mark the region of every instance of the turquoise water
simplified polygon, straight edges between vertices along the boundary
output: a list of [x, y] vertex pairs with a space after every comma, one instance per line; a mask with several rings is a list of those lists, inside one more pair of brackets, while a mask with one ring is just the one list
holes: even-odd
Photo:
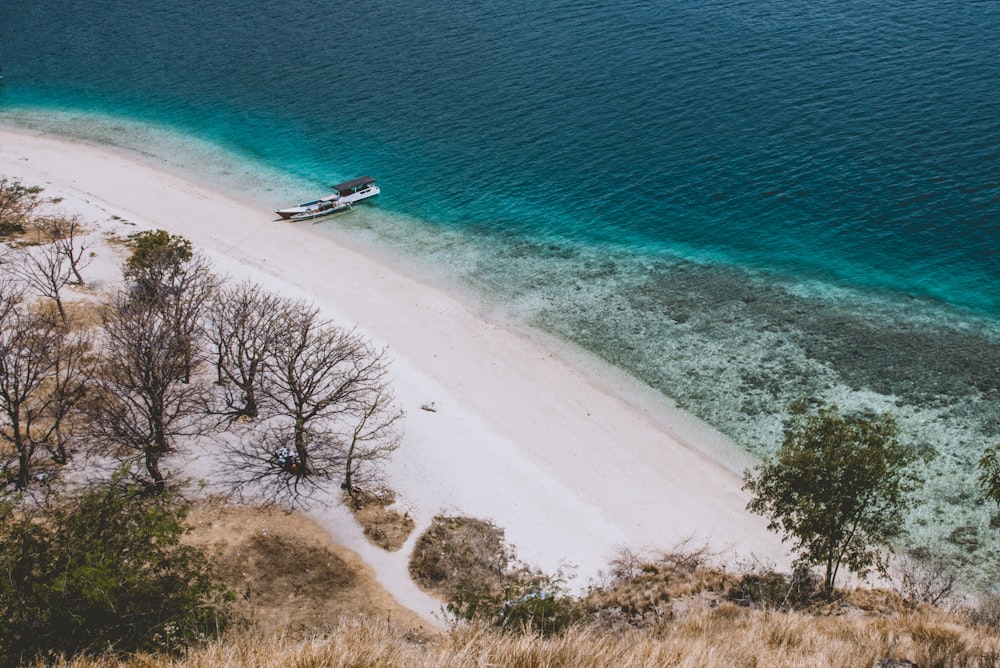
[[981, 583], [1000, 565], [997, 509], [978, 502], [974, 464], [983, 447], [1000, 436], [1000, 3], [922, 0], [875, 3], [853, 1], [550, 3], [439, 2], [427, 7], [377, 0], [356, 8], [303, 0], [284, 3], [12, 0], [0, 5], [0, 120], [131, 147], [186, 167], [275, 205], [321, 192], [331, 182], [371, 172], [384, 190], [377, 203], [325, 225], [405, 254], [412, 265], [473, 290], [507, 316], [547, 329], [623, 368], [759, 455], [774, 451], [789, 401], [805, 396], [897, 415], [914, 447], [938, 455], [927, 467], [921, 506], [911, 515], [909, 544], [948, 553]]

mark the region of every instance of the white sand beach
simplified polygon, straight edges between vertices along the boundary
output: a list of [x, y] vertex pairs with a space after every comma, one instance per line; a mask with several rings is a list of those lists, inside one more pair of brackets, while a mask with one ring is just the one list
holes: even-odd
[[[388, 470], [389, 482], [417, 523], [417, 530], [400, 553], [386, 553], [368, 544], [346, 509], [314, 509], [310, 513], [339, 542], [357, 551], [400, 602], [429, 618], [441, 604], [418, 591], [406, 577], [406, 558], [415, 538], [439, 512], [488, 518], [504, 529], [523, 560], [551, 571], [564, 561], [576, 565], [583, 584], [605, 566], [618, 548], [669, 548], [686, 539], [708, 543], [731, 563], [750, 555], [787, 566], [788, 551], [760, 518], [747, 513], [739, 473], [706, 455], [720, 437], [671, 411], [668, 404], [646, 399], [580, 353], [489, 318], [473, 303], [391, 265], [388, 259], [317, 233], [309, 225], [278, 221], [272, 212], [145, 158], [102, 147], [15, 129], [0, 129], [0, 174], [44, 187], [46, 197], [63, 197], [59, 209], [80, 213], [92, 228], [124, 236], [139, 229], [164, 229], [187, 238], [211, 259], [220, 275], [251, 278], [276, 293], [313, 300], [327, 316], [389, 347], [395, 391], [406, 413], [404, 441]], [[436, 412], [420, 409], [434, 401]]]

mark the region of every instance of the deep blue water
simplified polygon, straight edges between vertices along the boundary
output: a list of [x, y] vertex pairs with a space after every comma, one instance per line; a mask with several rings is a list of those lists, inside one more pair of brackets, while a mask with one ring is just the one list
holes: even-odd
[[[283, 175], [274, 199], [311, 195], [331, 182], [370, 172], [384, 189], [377, 204], [328, 224], [366, 233], [485, 295], [511, 313], [577, 343], [638, 377], [757, 453], [774, 449], [789, 401], [805, 396], [896, 414], [912, 443], [939, 456], [928, 469], [924, 505], [910, 518], [914, 544], [931, 544], [971, 563], [968, 550], [999, 550], [989, 508], [975, 502], [975, 462], [983, 446], [1000, 438], [1000, 3], [993, 0], [814, 0], [583, 2], [577, 0], [413, 3], [373, 0], [357, 7], [316, 1], [5, 0], [0, 5], [0, 120], [87, 135], [76, 125], [44, 119], [57, 111], [133, 120], [210, 142], [234, 157], [219, 174], [254, 170]], [[980, 548], [969, 548], [968, 526], [980, 536]], [[134, 136], [123, 143], [154, 151]]]
[[358, 7], [302, 0], [288, 2], [104, 0], [89, 2], [7, 0], [0, 9], [0, 61], [6, 74], [4, 104], [79, 107], [153, 119], [229, 145], [254, 157], [323, 184], [335, 174], [376, 173], [385, 185], [384, 207], [443, 225], [642, 246], [696, 250], [738, 263], [857, 285], [885, 287], [997, 312], [1000, 271], [1000, 3], [937, 0], [886, 2], [625, 2], [405, 3], [377, 0]]

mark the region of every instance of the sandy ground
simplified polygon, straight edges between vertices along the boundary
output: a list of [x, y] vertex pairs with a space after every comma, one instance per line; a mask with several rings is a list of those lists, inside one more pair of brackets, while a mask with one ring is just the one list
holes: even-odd
[[[406, 412], [404, 441], [389, 469], [390, 482], [417, 523], [417, 530], [401, 551], [388, 554], [370, 545], [344, 508], [315, 509], [309, 514], [340, 543], [358, 552], [401, 603], [431, 619], [441, 604], [417, 590], [406, 575], [406, 559], [416, 535], [440, 512], [487, 517], [503, 528], [523, 559], [551, 571], [562, 562], [576, 564], [582, 583], [598, 574], [618, 548], [669, 548], [686, 539], [708, 542], [731, 562], [752, 556], [784, 566], [790, 561], [786, 549], [759, 518], [747, 513], [739, 474], [705, 454], [720, 437], [671, 410], [665, 402], [650, 401], [585, 361], [583, 354], [487, 318], [479, 308], [436, 285], [396, 269], [388, 260], [312, 232], [309, 225], [283, 222], [270, 212], [148, 159], [105, 148], [13, 129], [0, 129], [0, 174], [44, 187], [46, 196], [61, 196], [60, 209], [80, 213], [97, 229], [123, 236], [140, 229], [164, 229], [187, 238], [213, 261], [220, 275], [253, 279], [272, 291], [313, 301], [331, 318], [389, 346], [397, 395]], [[93, 269], [96, 286], [114, 283], [108, 268], [121, 260], [107, 247], [98, 247]], [[436, 413], [419, 408], [433, 400]]]

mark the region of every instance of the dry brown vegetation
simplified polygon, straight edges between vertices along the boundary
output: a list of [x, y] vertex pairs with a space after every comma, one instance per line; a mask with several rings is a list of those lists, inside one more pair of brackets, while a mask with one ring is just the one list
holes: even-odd
[[[632, 608], [643, 613], [626, 620], [605, 616], [552, 637], [500, 632], [482, 623], [456, 624], [441, 632], [422, 627], [419, 619], [393, 602], [354, 554], [329, 544], [329, 537], [302, 514], [210, 503], [199, 506], [188, 518], [195, 528], [188, 539], [207, 547], [220, 573], [239, 594], [252, 625], [179, 658], [141, 654], [124, 659], [83, 659], [57, 664], [66, 668], [146, 668], [165, 665], [177, 668], [282, 667], [522, 667], [547, 666], [624, 668], [654, 666], [818, 667], [871, 666], [885, 658], [907, 659], [924, 668], [982, 668], [1000, 665], [1000, 639], [987, 614], [978, 625], [963, 612], [947, 612], [926, 604], [914, 605], [889, 592], [863, 590], [847, 593], [838, 601], [791, 611], [737, 605], [726, 598], [742, 577], [711, 568], [709, 552], [691, 548], [653, 556], [624, 552], [613, 563], [607, 582], [584, 599], [591, 611]], [[499, 527], [473, 518], [438, 517], [420, 541], [431, 572], [451, 578], [458, 572], [427, 553], [444, 551], [492, 578], [497, 549], [511, 557]]]
[[248, 634], [192, 651], [184, 660], [141, 656], [122, 661], [79, 661], [61, 665], [82, 668], [173, 666], [180, 668], [225, 668], [239, 666], [281, 667], [294, 666], [353, 667], [529, 667], [542, 666], [639, 668], [653, 666], [778, 668], [786, 666], [830, 667], [871, 666], [878, 660], [890, 657], [910, 659], [923, 668], [992, 667], [1000, 660], [1000, 643], [984, 631], [966, 627], [958, 620], [937, 611], [920, 610], [880, 618], [851, 615], [819, 617], [800, 612], [790, 613], [744, 609], [728, 603], [712, 608], [697, 608], [655, 632], [629, 629], [614, 632], [592, 628], [575, 628], [560, 636], [545, 638], [529, 635], [501, 635], [480, 625], [463, 626], [429, 640], [416, 638], [397, 627], [379, 622], [348, 621], [324, 634], [299, 639], [275, 634]]
[[292, 513], [272, 508], [258, 508], [230, 505], [217, 501], [199, 503], [187, 518], [193, 529], [187, 541], [204, 547], [225, 584], [237, 594], [240, 611], [257, 627], [296, 638], [334, 626], [344, 619], [389, 620], [407, 631], [416, 631], [427, 625], [412, 612], [398, 604], [376, 581], [369, 568], [350, 550], [332, 544], [328, 533], [300, 513]]
[[391, 552], [398, 551], [405, 543], [416, 525], [407, 511], [401, 514], [393, 506], [395, 502], [395, 495], [391, 490], [383, 489], [376, 493], [366, 493], [358, 490], [353, 496], [346, 493], [342, 495], [342, 500], [346, 507], [351, 509], [355, 519], [362, 528], [367, 539], [374, 545]]
[[715, 605], [730, 592], [736, 579], [723, 571], [709, 566], [709, 559], [714, 556], [704, 547], [692, 549], [683, 546], [673, 551], [650, 555], [623, 550], [612, 560], [609, 574], [601, 586], [592, 587], [582, 601], [586, 610], [607, 625], [627, 625], [642, 627], [659, 624], [692, 606]]
[[417, 540], [409, 561], [409, 571], [412, 578], [421, 588], [444, 599], [451, 597], [461, 583], [470, 581], [482, 584], [488, 589], [498, 589], [512, 556], [505, 542], [503, 529], [488, 521], [470, 517], [436, 516], [428, 528]]

